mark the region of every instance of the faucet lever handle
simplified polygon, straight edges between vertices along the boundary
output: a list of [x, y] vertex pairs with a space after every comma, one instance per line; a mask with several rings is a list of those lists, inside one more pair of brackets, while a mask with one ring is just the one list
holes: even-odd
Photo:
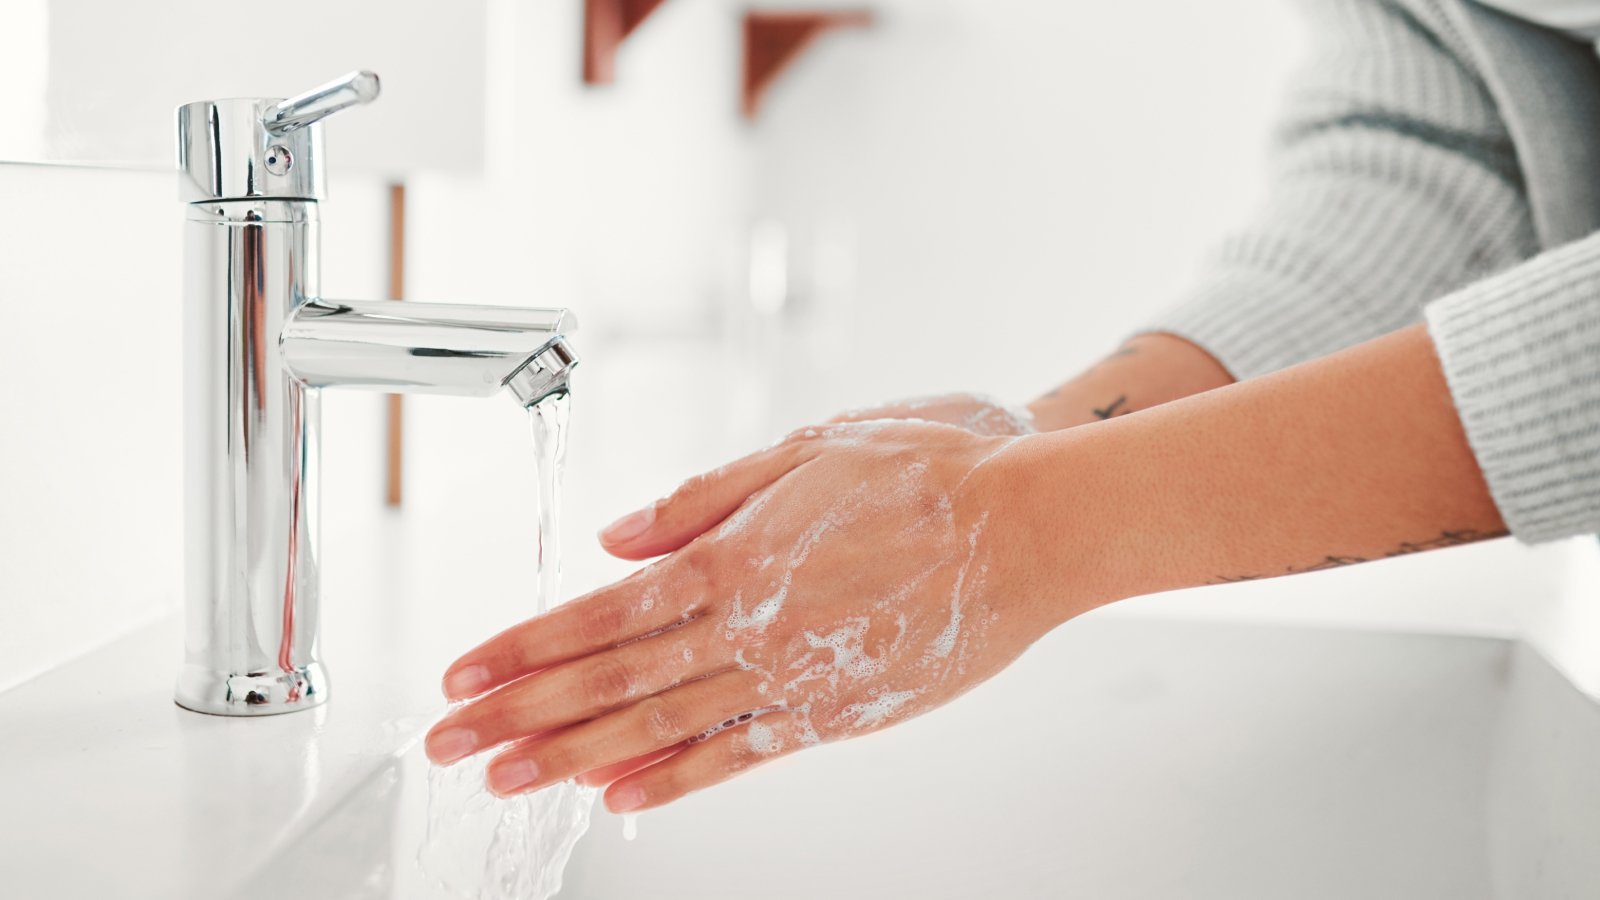
[[312, 124], [333, 113], [354, 105], [368, 103], [377, 98], [380, 92], [380, 80], [376, 74], [368, 70], [357, 70], [303, 93], [279, 102], [264, 113], [262, 125], [272, 135], [281, 136]]

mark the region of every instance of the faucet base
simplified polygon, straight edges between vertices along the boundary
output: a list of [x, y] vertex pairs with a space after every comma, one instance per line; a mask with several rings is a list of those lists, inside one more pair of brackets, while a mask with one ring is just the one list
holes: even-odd
[[180, 671], [174, 699], [179, 706], [200, 713], [231, 716], [266, 716], [298, 711], [321, 705], [328, 697], [328, 677], [321, 662], [314, 662], [287, 672], [228, 673], [192, 664], [185, 664]]

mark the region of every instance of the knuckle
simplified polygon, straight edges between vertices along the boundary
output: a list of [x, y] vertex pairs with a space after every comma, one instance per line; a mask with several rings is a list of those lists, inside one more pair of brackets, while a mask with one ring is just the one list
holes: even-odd
[[684, 724], [686, 720], [680, 707], [676, 703], [658, 696], [649, 699], [640, 704], [640, 713], [643, 729], [652, 741], [661, 744], [675, 743], [684, 737]]
[[607, 602], [584, 611], [578, 619], [577, 630], [587, 646], [615, 644], [627, 626], [631, 613], [627, 608], [619, 604]]
[[629, 666], [613, 656], [602, 656], [588, 663], [580, 674], [580, 688], [589, 699], [603, 705], [607, 705], [626, 698], [632, 693], [634, 686], [633, 674]]
[[539, 771], [551, 775], [573, 773], [577, 767], [574, 765], [575, 759], [573, 752], [559, 741], [553, 741], [548, 745], [539, 748], [536, 757], [529, 756], [535, 760]]
[[701, 598], [715, 596], [717, 591], [718, 571], [714, 561], [714, 555], [705, 542], [695, 542], [680, 550], [676, 556], [675, 563], [684, 583], [682, 587], [686, 592], [687, 598]]

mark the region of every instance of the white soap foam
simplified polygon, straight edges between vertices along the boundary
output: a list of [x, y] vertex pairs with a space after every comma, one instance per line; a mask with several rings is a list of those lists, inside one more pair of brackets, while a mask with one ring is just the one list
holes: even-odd
[[719, 539], [725, 539], [745, 533], [754, 519], [768, 503], [772, 495], [770, 491], [762, 491], [747, 501], [731, 515], [726, 518], [720, 527], [717, 535]]
[[[959, 569], [951, 593], [949, 622], [929, 646], [927, 661], [947, 658], [955, 648], [963, 619], [963, 592], [967, 582], [968, 571], [977, 554], [977, 545], [988, 518], [988, 513], [984, 512], [968, 534], [968, 556]], [[988, 571], [984, 565], [981, 571]]]
[[759, 721], [751, 721], [747, 729], [746, 739], [750, 748], [759, 753], [767, 753], [776, 752], [780, 747], [778, 740], [772, 729]]
[[[803, 683], [824, 679], [831, 688], [837, 689], [841, 674], [858, 681], [880, 673], [886, 668], [886, 660], [880, 656], [871, 656], [865, 650], [865, 636], [871, 623], [866, 616], [849, 620], [841, 627], [823, 636], [810, 631], [804, 632], [803, 639], [811, 651], [788, 665], [791, 670], [801, 670], [798, 675], [785, 684], [785, 692], [792, 692]], [[818, 660], [820, 650], [832, 652], [830, 658]]]
[[907, 690], [883, 693], [868, 702], [851, 704], [840, 713], [841, 718], [850, 718], [852, 727], [865, 728], [876, 726], [892, 716], [895, 712], [917, 696], [917, 691]]

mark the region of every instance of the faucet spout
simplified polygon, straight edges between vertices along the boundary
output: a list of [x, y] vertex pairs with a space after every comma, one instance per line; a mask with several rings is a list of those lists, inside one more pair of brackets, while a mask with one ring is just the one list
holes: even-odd
[[340, 301], [317, 299], [302, 304], [287, 318], [280, 337], [284, 364], [293, 375], [308, 387], [350, 387], [395, 392], [489, 396], [508, 386], [524, 406], [563, 389], [577, 358], [563, 338], [577, 327], [575, 316], [568, 310], [381, 301]]

